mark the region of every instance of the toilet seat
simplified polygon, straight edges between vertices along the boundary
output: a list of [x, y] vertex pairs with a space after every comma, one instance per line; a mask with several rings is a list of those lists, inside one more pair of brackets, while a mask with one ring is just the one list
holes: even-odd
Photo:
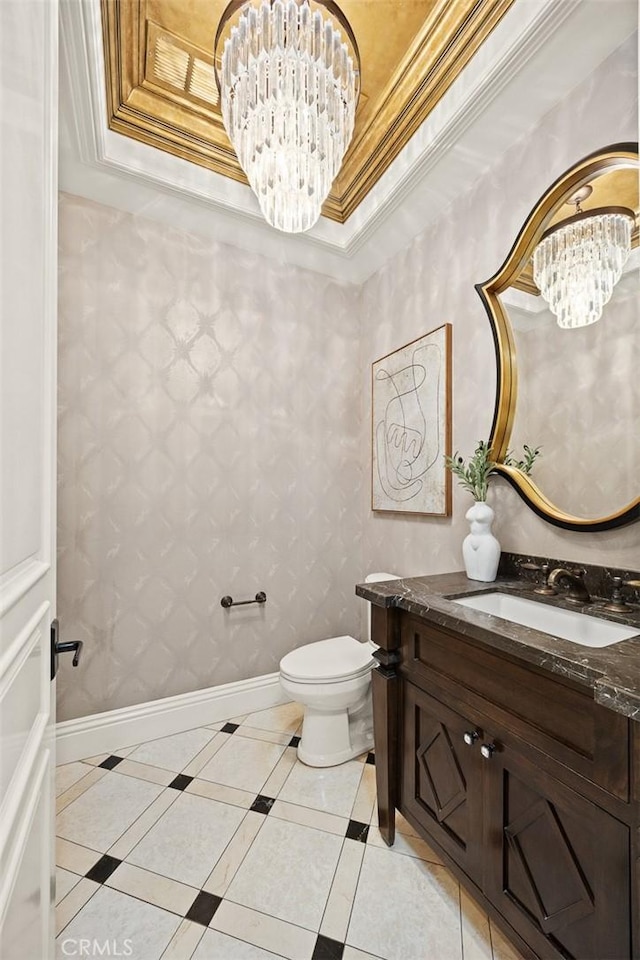
[[327, 639], [309, 644], [292, 651], [283, 658], [280, 664], [280, 669], [282, 676], [293, 681], [308, 683], [335, 683], [349, 679], [354, 679], [367, 674], [377, 664], [372, 655], [376, 647], [369, 642], [361, 643], [351, 636], [347, 635]]

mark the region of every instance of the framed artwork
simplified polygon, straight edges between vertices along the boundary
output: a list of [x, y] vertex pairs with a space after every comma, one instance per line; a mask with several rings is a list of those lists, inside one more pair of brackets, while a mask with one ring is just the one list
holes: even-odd
[[445, 455], [451, 455], [451, 351], [452, 325], [445, 324], [372, 364], [372, 510], [448, 517], [451, 513], [451, 472], [445, 468]]

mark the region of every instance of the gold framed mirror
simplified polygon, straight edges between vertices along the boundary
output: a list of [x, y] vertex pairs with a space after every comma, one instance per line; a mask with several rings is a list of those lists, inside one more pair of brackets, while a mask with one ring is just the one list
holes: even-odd
[[[492, 278], [475, 286], [490, 320], [497, 356], [496, 404], [489, 443], [500, 472], [539, 516], [557, 526], [574, 531], [599, 531], [622, 526], [640, 519], [640, 319], [639, 166], [638, 143], [622, 143], [603, 148], [575, 164], [550, 186], [527, 217], [503, 265]], [[524, 443], [541, 448], [542, 454], [530, 476], [505, 462], [509, 449], [521, 449]]]

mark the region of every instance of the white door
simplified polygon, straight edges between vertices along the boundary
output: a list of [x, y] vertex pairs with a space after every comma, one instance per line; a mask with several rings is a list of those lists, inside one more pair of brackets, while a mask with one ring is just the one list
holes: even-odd
[[57, 224], [57, 0], [0, 0], [0, 957], [4, 960], [46, 960], [53, 955], [53, 927], [54, 687], [50, 680], [50, 626], [55, 611], [55, 380]]

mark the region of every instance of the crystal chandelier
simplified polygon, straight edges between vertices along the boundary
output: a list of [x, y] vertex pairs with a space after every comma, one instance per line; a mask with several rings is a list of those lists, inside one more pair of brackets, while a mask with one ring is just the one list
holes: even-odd
[[360, 63], [357, 45], [350, 25], [336, 4], [327, 0], [231, 0], [222, 16], [215, 41], [215, 62], [225, 128], [267, 221], [279, 230], [294, 233], [307, 231], [316, 223], [352, 137], [360, 84]]
[[635, 218], [632, 210], [622, 207], [609, 207], [583, 211], [580, 205], [592, 194], [592, 187], [586, 184], [566, 202], [576, 207], [576, 214], [548, 230], [535, 250], [533, 260], [534, 280], [555, 316], [560, 327], [569, 329], [588, 325], [600, 319], [604, 307], [611, 297], [631, 250], [631, 239]]

